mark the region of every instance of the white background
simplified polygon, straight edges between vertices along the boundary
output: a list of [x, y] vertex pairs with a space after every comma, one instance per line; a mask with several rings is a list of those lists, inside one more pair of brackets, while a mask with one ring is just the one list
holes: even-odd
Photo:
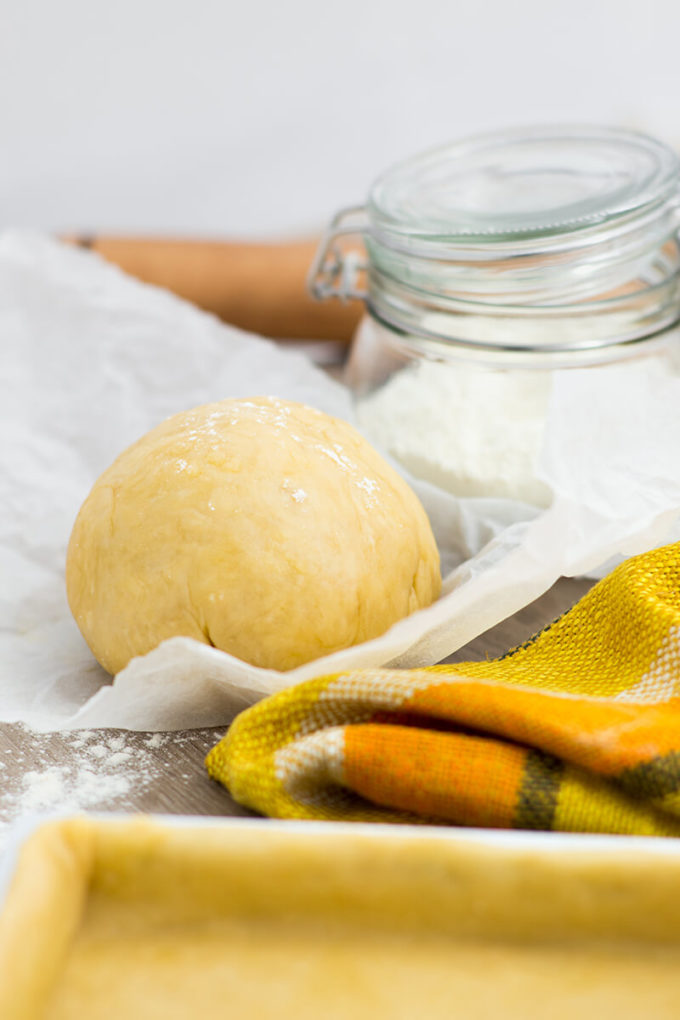
[[361, 202], [373, 177], [397, 158], [478, 130], [539, 121], [608, 122], [645, 129], [680, 147], [680, 3], [676, 0], [479, 0], [475, 3], [435, 0], [340, 0], [335, 5], [314, 0], [109, 0], [0, 0], [0, 224], [43, 228], [205, 236], [260, 237], [307, 233], [318, 229], [339, 206]]

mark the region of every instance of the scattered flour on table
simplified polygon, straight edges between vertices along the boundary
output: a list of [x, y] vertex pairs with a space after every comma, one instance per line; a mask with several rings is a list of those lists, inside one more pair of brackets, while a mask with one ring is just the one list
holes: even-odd
[[[108, 806], [112, 801], [121, 799], [133, 789], [147, 786], [155, 775], [159, 775], [159, 763], [147, 752], [137, 747], [127, 747], [124, 735], [102, 735], [92, 731], [77, 731], [72, 737], [63, 737], [64, 751], [73, 760], [54, 763], [54, 755], [36, 754], [37, 764], [23, 774], [22, 784], [12, 800], [15, 814], [54, 809], [74, 810]], [[163, 747], [162, 742], [155, 742], [151, 747]]]
[[[152, 733], [139, 742], [139, 735], [122, 733], [109, 734], [101, 731], [76, 731], [69, 733], [35, 735], [30, 746], [20, 750], [6, 749], [4, 761], [0, 758], [0, 770], [12, 770], [11, 781], [5, 784], [0, 795], [0, 850], [8, 824], [26, 814], [57, 811], [64, 812], [87, 810], [129, 810], [129, 800], [161, 780], [171, 763], [160, 759], [156, 752], [166, 747], [173, 750], [188, 738], [176, 734]], [[186, 772], [182, 778], [191, 778]]]

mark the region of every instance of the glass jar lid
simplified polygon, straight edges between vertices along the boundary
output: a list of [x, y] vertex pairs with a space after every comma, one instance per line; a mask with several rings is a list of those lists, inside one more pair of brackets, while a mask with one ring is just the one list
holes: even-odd
[[[450, 356], [455, 347], [467, 356], [618, 356], [615, 349], [657, 336], [680, 322], [680, 158], [661, 142], [638, 132], [599, 126], [539, 126], [478, 136], [417, 155], [387, 170], [371, 187], [365, 206], [339, 212], [331, 224], [310, 273], [310, 290], [316, 297], [363, 297], [372, 316], [411, 342], [426, 346], [432, 356]], [[359, 234], [364, 244], [365, 259], [345, 247], [347, 236]]]
[[680, 172], [680, 161], [673, 151], [650, 136], [621, 129], [583, 126], [541, 126], [486, 134], [431, 150], [397, 164], [373, 183], [366, 210], [373, 230], [379, 235], [398, 235], [407, 240], [484, 242], [528, 239], [559, 235], [609, 223], [667, 202], [677, 195]]

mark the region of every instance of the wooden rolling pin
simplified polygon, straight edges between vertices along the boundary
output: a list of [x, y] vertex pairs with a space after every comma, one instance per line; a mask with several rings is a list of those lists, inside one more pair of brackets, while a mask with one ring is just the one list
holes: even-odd
[[114, 238], [90, 236], [64, 238], [69, 242], [89, 248], [137, 278], [165, 288], [241, 328], [273, 338], [350, 341], [363, 309], [361, 302], [315, 301], [306, 293], [305, 282], [318, 242], [311, 240], [283, 243], [256, 243]]

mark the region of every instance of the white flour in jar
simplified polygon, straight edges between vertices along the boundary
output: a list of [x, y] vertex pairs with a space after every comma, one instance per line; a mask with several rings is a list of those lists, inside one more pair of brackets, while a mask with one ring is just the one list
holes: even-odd
[[412, 474], [460, 497], [496, 497], [519, 500], [541, 508], [550, 504], [552, 491], [536, 475], [536, 466], [542, 443], [551, 384], [551, 373], [542, 371], [504, 371], [430, 361], [423, 359], [409, 365], [395, 375], [382, 387], [358, 403], [357, 414], [359, 424], [373, 442], [397, 460]]

